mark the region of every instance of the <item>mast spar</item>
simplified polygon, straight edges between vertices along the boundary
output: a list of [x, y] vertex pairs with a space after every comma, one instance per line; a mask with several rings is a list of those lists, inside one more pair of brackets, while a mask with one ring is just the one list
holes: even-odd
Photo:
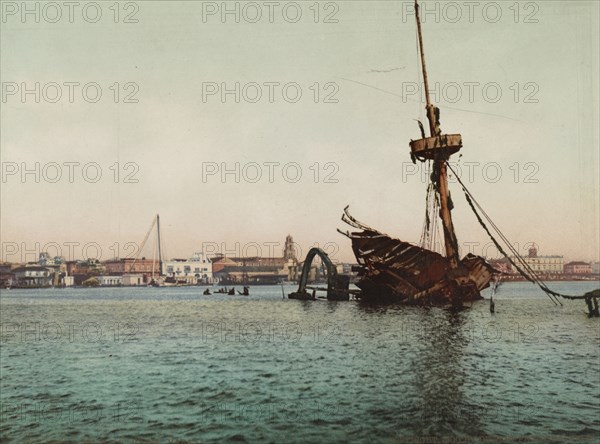
[[426, 67], [424, 51], [421, 25], [418, 2], [415, 0], [415, 12], [417, 25], [419, 48], [422, 70], [426, 100], [426, 109], [430, 130], [430, 134], [433, 138], [437, 133], [435, 126], [435, 113], [433, 105], [431, 104], [427, 72]]
[[157, 235], [158, 256], [159, 258], [159, 276], [163, 275], [162, 274], [162, 253], [161, 246], [160, 225], [160, 219], [158, 214], [156, 215]]
[[448, 187], [446, 162], [452, 154], [458, 151], [462, 146], [461, 135], [442, 135], [438, 121], [439, 110], [431, 103], [425, 59], [418, 0], [415, 0], [415, 14], [417, 25], [420, 56], [422, 68], [426, 101], [426, 109], [430, 132], [430, 137], [411, 142], [412, 153], [415, 157], [423, 160], [428, 159], [434, 161], [434, 172], [437, 176], [437, 189], [440, 200], [440, 217], [443, 223], [446, 254], [450, 262], [450, 266], [454, 269], [458, 267], [459, 260], [458, 251], [458, 245], [452, 221]]

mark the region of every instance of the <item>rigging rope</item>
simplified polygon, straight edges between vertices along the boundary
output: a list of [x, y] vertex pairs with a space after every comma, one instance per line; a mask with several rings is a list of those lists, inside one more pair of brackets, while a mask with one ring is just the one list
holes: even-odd
[[[490, 218], [466, 187], [460, 178], [448, 163], [446, 162], [447, 167], [452, 171], [462, 188], [468, 203], [479, 222], [501, 254], [507, 259], [524, 278], [540, 287], [549, 297], [555, 304], [561, 304], [559, 297], [572, 300], [577, 299], [586, 299], [586, 296], [575, 296], [562, 294], [552, 290], [541, 280], [537, 274], [531, 267], [512, 246], [506, 237]], [[523, 271], [506, 253], [502, 247], [492, 234], [478, 212], [476, 208], [477, 206], [490, 225], [502, 239], [520, 263], [528, 272]]]
[[439, 204], [439, 200], [436, 189], [431, 176], [432, 172], [431, 160], [427, 160], [426, 162], [422, 161], [422, 163], [426, 164], [426, 175], [429, 179], [426, 195], [426, 209], [422, 232], [419, 244], [422, 248], [434, 251], [439, 252], [438, 244], [439, 240], [439, 226], [438, 222]]
[[154, 219], [143, 240], [138, 250], [134, 260], [131, 265], [129, 271], [131, 273], [135, 264], [145, 245], [147, 241], [152, 230], [156, 223], [156, 219]]

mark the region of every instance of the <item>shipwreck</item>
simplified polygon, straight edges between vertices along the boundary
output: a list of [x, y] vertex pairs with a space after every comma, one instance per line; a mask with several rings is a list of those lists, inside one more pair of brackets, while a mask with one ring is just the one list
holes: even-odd
[[[347, 206], [341, 219], [352, 227], [361, 231], [351, 233], [339, 231], [351, 239], [353, 251], [360, 267], [359, 273], [360, 281], [356, 284], [361, 290], [360, 298], [365, 300], [402, 302], [414, 304], [450, 304], [459, 306], [466, 302], [481, 299], [480, 291], [487, 287], [494, 276], [494, 269], [481, 257], [469, 254], [460, 260], [457, 240], [452, 220], [452, 203], [448, 186], [448, 160], [462, 148], [462, 138], [460, 134], [443, 134], [440, 127], [440, 110], [431, 103], [418, 4], [415, 0], [415, 9], [420, 57], [426, 98], [426, 114], [429, 125], [429, 137], [425, 136], [425, 131], [420, 121], [421, 139], [410, 141], [410, 155], [413, 162], [426, 162], [430, 172], [430, 181], [428, 185], [426, 219], [420, 245], [415, 245], [389, 236], [360, 222], [350, 215]], [[431, 250], [438, 218], [442, 223], [445, 251], [445, 256]]]
[[[458, 134], [443, 134], [440, 125], [440, 109], [431, 103], [418, 1], [414, 2], [418, 39], [418, 49], [422, 71], [426, 103], [425, 111], [428, 122], [429, 136], [425, 133], [424, 125], [419, 122], [421, 138], [410, 141], [410, 156], [413, 162], [422, 162], [429, 172], [429, 182], [427, 188], [425, 222], [419, 245], [394, 238], [355, 219], [349, 212], [348, 207], [344, 209], [342, 220], [357, 231], [337, 231], [351, 239], [354, 254], [358, 263], [358, 290], [350, 289], [348, 280], [337, 275], [325, 252], [317, 249], [311, 250], [305, 262], [298, 291], [290, 294], [289, 299], [316, 299], [315, 291], [326, 291], [329, 300], [348, 300], [350, 295], [362, 301], [424, 305], [439, 305], [459, 308], [470, 302], [482, 299], [481, 291], [493, 284], [495, 289], [503, 273], [496, 270], [482, 257], [467, 253], [461, 260], [452, 219], [453, 204], [448, 186], [448, 172], [452, 173], [464, 193], [467, 202], [479, 223], [499, 251], [525, 279], [539, 286], [548, 296], [555, 305], [562, 305], [561, 299], [582, 299], [587, 303], [589, 317], [600, 317], [598, 306], [599, 289], [581, 296], [565, 295], [551, 290], [524, 259], [485, 211], [448, 163], [451, 156], [459, 152], [463, 145], [462, 135]], [[307, 285], [308, 270], [315, 255], [319, 255], [328, 268], [328, 288], [311, 287]], [[437, 233], [440, 224], [443, 234], [444, 256], [434, 250], [438, 237]]]

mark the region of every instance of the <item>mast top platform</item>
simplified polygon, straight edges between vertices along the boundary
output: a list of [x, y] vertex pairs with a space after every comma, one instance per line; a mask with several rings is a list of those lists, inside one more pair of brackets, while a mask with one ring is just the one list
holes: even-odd
[[412, 155], [421, 160], [447, 159], [453, 154], [459, 151], [462, 147], [462, 136], [459, 134], [444, 134], [440, 135], [416, 140], [410, 142], [410, 144]]

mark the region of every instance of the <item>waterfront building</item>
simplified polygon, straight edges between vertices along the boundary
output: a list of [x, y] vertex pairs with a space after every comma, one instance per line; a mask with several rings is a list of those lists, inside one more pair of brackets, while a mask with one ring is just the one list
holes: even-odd
[[276, 284], [290, 280], [290, 265], [294, 261], [284, 262], [283, 258], [236, 258], [239, 262], [234, 261], [234, 266], [229, 263], [225, 267], [219, 268], [219, 272], [214, 272], [215, 279], [222, 283], [237, 284], [252, 284], [257, 285]]
[[15, 280], [15, 285], [25, 287], [48, 287], [52, 285], [54, 274], [51, 270], [45, 267], [34, 265], [30, 266], [24, 266], [18, 267], [12, 270]]
[[212, 259], [212, 270], [215, 281], [224, 283], [237, 284], [277, 284], [283, 281], [294, 280], [293, 276], [298, 263], [296, 256], [296, 248], [293, 239], [291, 235], [287, 235], [285, 241], [281, 257], [227, 257], [223, 255], [218, 255]]
[[[529, 249], [529, 255], [523, 258], [532, 270], [540, 274], [562, 274], [564, 270], [564, 257], [561, 255], [555, 255], [539, 256], [537, 253], [537, 248], [533, 247]], [[519, 263], [515, 257], [510, 258], [517, 263]]]
[[107, 275], [122, 276], [126, 274], [141, 274], [143, 278], [143, 283], [149, 283], [153, 276], [158, 277], [160, 274], [160, 262], [142, 257], [141, 259], [125, 258], [109, 260], [104, 262], [105, 271]]
[[514, 273], [513, 272], [513, 268], [508, 259], [504, 258], [500, 259], [492, 259], [488, 260], [489, 264], [497, 271], [501, 273], [510, 274]]
[[145, 285], [144, 276], [140, 274], [126, 274], [122, 276], [122, 285], [125, 286], [140, 286]]
[[[46, 252], [42, 252], [39, 257], [38, 264], [43, 267], [48, 268], [53, 276], [52, 281], [52, 286], [59, 287], [66, 286], [65, 281], [65, 277], [68, 275], [67, 270], [67, 266], [66, 262], [64, 258], [60, 256], [56, 256], [52, 257]], [[95, 262], [99, 263], [98, 261]]]
[[592, 274], [600, 274], [600, 262], [595, 261], [597, 262], [592, 262], [591, 265]]
[[104, 265], [96, 259], [89, 259], [85, 260], [68, 261], [60, 266], [65, 268], [64, 276], [72, 276], [74, 279], [74, 285], [82, 285], [84, 281], [91, 277], [104, 275], [106, 272]]
[[217, 273], [221, 273], [225, 268], [230, 267], [241, 265], [231, 259], [220, 255], [213, 258], [211, 262], [212, 262], [212, 271], [216, 278]]
[[573, 261], [564, 265], [564, 274], [592, 274], [592, 268], [590, 263], [579, 261]]
[[178, 283], [191, 284], [199, 284], [197, 283], [211, 284], [214, 282], [213, 273], [213, 263], [205, 257], [203, 253], [197, 252], [188, 259], [173, 259], [163, 262], [163, 273], [169, 280], [173, 280]]
[[65, 263], [66, 267], [66, 271], [67, 275], [100, 275], [105, 273], [106, 269], [103, 264], [96, 259], [87, 259], [89, 260], [84, 260], [68, 261]]
[[108, 275], [110, 276], [98, 276], [96, 277], [98, 281], [100, 286], [119, 286], [123, 285], [122, 281], [124, 277], [120, 276], [112, 276]]
[[10, 263], [0, 263], [0, 288], [4, 288], [9, 287], [15, 284], [15, 279], [14, 275], [12, 271], [12, 267]]

